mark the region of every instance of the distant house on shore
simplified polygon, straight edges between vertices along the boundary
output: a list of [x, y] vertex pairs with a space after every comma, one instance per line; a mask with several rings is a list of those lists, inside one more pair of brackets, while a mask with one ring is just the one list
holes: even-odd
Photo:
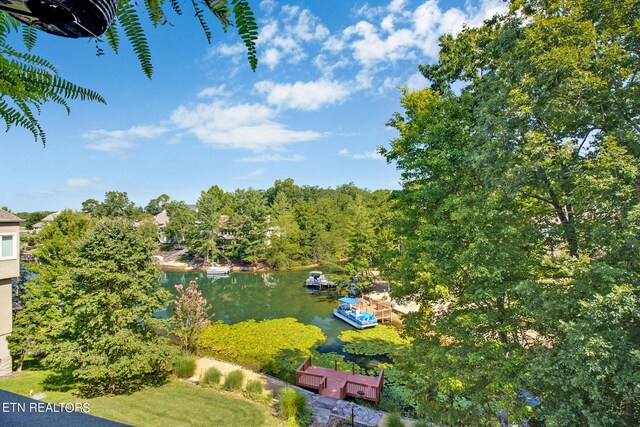
[[167, 210], [163, 210], [154, 216], [154, 220], [158, 228], [158, 239], [161, 244], [175, 243], [164, 234], [164, 229], [169, 222], [169, 217], [166, 211]]
[[7, 337], [12, 333], [12, 280], [19, 276], [20, 248], [20, 224], [23, 220], [10, 213], [0, 209], [0, 376], [10, 375], [12, 371], [12, 361], [8, 346]]
[[38, 232], [42, 229], [45, 224], [52, 221], [59, 215], [60, 215], [61, 211], [57, 211], [57, 212], [52, 213], [43, 218], [40, 222], [33, 224], [32, 229], [33, 231]]

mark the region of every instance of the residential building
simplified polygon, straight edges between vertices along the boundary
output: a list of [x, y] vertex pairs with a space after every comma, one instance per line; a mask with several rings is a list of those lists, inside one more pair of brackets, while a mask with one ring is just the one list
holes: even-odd
[[12, 328], [12, 280], [19, 277], [20, 244], [19, 246], [20, 226], [21, 219], [10, 213], [0, 209], [0, 376], [11, 374], [12, 364], [8, 346], [7, 337], [11, 334]]
[[60, 211], [49, 214], [40, 221], [32, 225], [31, 229], [32, 228], [35, 232], [39, 232], [43, 227], [45, 223], [53, 221], [58, 215], [60, 215], [61, 211]]

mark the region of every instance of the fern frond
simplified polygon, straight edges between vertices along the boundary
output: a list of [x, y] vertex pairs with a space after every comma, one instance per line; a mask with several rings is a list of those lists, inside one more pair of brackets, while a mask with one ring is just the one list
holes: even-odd
[[132, 3], [128, 1], [124, 1], [120, 3], [117, 15], [118, 20], [122, 26], [126, 35], [132, 46], [133, 50], [137, 57], [143, 72], [148, 78], [152, 78], [153, 69], [150, 50], [145, 33], [140, 23], [139, 17]]
[[191, 0], [197, 18], [204, 33], [208, 43], [212, 42], [211, 41], [212, 35], [208, 25], [205, 19], [204, 12], [200, 6], [197, 0]]
[[104, 36], [112, 50], [117, 54], [119, 50], [120, 40], [120, 36], [118, 31], [117, 20], [114, 20], [107, 29]]
[[22, 33], [23, 41], [27, 50], [31, 51], [35, 45], [37, 38], [37, 30], [34, 28], [26, 25], [22, 25]]
[[258, 63], [256, 44], [258, 36], [258, 27], [254, 15], [249, 6], [248, 2], [245, 0], [232, 0], [234, 17], [238, 33], [242, 39], [247, 49], [247, 57], [252, 70], [255, 71]]
[[96, 56], [98, 56], [99, 57], [104, 55], [104, 50], [101, 45], [102, 44], [104, 40], [100, 37], [101, 38], [94, 38], [94, 43], [96, 50]]
[[182, 11], [180, 5], [177, 0], [170, 0], [170, 3], [172, 8], [177, 15], [182, 15]]
[[230, 20], [231, 11], [228, 4], [228, 0], [205, 0], [206, 4], [209, 9], [219, 21], [222, 25], [223, 31], [227, 31], [228, 28], [231, 24]]
[[145, 4], [148, 15], [151, 21], [153, 26], [156, 27], [162, 24], [166, 21], [162, 7], [164, 3], [164, 0], [145, 0]]

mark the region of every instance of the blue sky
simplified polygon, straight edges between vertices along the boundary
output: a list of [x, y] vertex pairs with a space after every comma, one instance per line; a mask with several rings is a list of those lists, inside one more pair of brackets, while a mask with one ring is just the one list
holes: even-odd
[[241, 42], [231, 29], [227, 35], [216, 27], [213, 43], [209, 46], [192, 14], [170, 15], [172, 25], [148, 30], [154, 65], [153, 80], [145, 78], [125, 39], [117, 56], [105, 46], [106, 55], [96, 58], [94, 44], [89, 40], [60, 38], [41, 33], [34, 52], [54, 62], [62, 76], [75, 83], [96, 90], [107, 99], [108, 105], [86, 102], [73, 102], [70, 117], [61, 106], [45, 106], [40, 119], [49, 139], [45, 149], [30, 134], [17, 128], [0, 135], [3, 157], [19, 160], [2, 163], [4, 181], [0, 191], [0, 203], [15, 211], [78, 209], [86, 198], [102, 199], [106, 190], [126, 191], [136, 204], [143, 205], [163, 192], [178, 200], [194, 203], [201, 191], [215, 184], [229, 191], [239, 188], [268, 188], [276, 179], [293, 178], [300, 185], [334, 186], [350, 182], [371, 189], [399, 187], [399, 172], [376, 154], [376, 146], [386, 146], [398, 133], [384, 125], [395, 111], [400, 111], [398, 86], [407, 85], [414, 90], [428, 84], [418, 73], [418, 65], [433, 62], [437, 56], [439, 35], [460, 30], [463, 24], [476, 25], [506, 7], [500, 0], [450, 1], [285, 1], [267, 0], [250, 2], [260, 25], [258, 52], [260, 60], [256, 73], [250, 71]]

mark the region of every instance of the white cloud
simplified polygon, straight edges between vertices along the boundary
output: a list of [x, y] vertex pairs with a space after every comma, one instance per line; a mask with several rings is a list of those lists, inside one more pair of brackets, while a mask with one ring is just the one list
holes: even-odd
[[119, 154], [123, 154], [123, 152], [135, 146], [130, 142], [125, 140], [113, 139], [104, 139], [99, 141], [88, 144], [87, 147], [92, 150], [111, 153]]
[[239, 180], [246, 180], [257, 177], [263, 175], [266, 171], [267, 170], [263, 168], [259, 168], [254, 171], [249, 173], [246, 175], [234, 177], [234, 179]]
[[78, 177], [76, 178], [70, 178], [66, 180], [65, 185], [69, 188], [71, 189], [81, 187], [85, 187], [89, 185], [90, 185], [91, 181], [87, 178]]
[[383, 63], [393, 63], [400, 60], [423, 61], [429, 58], [435, 59], [438, 53], [438, 37], [445, 33], [456, 33], [462, 30], [464, 24], [476, 26], [496, 13], [506, 11], [507, 4], [499, 0], [483, 0], [477, 8], [467, 4], [464, 9], [452, 8], [445, 10], [441, 9], [436, 0], [425, 1], [412, 11], [406, 9], [406, 0], [393, 0], [384, 12], [377, 8], [370, 8], [366, 5], [355, 14], [365, 18], [354, 25], [345, 28], [339, 38], [332, 35], [325, 44], [324, 49], [330, 51], [346, 49], [350, 51], [354, 59], [364, 67], [370, 67]]
[[170, 129], [160, 126], [139, 125], [141, 126], [134, 126], [125, 130], [95, 130], [88, 132], [83, 135], [85, 138], [93, 140], [105, 138], [121, 139], [128, 138], [151, 138], [156, 137], [165, 133]]
[[298, 154], [287, 156], [282, 155], [278, 154], [263, 154], [263, 155], [247, 157], [242, 157], [235, 161], [242, 162], [281, 162], [279, 161], [295, 162], [304, 160], [303, 156]]
[[366, 19], [373, 20], [385, 13], [385, 8], [380, 6], [374, 7], [369, 6], [366, 2], [361, 8], [352, 10], [352, 14], [356, 17], [362, 17]]
[[194, 135], [202, 142], [215, 148], [236, 148], [260, 151], [270, 148], [278, 149], [287, 144], [313, 140], [320, 138], [321, 134], [311, 130], [301, 131], [291, 130], [285, 125], [276, 121], [277, 111], [261, 104], [251, 104], [245, 103], [233, 104], [223, 101], [216, 101], [211, 103], [201, 103], [191, 107], [179, 106], [171, 115], [172, 122], [178, 127]]
[[209, 87], [202, 90], [197, 94], [197, 98], [205, 98], [226, 97], [232, 94], [226, 90], [226, 85], [222, 84], [215, 87]]
[[392, 0], [388, 7], [388, 10], [392, 12], [400, 12], [404, 9], [406, 2], [406, 0]]
[[344, 148], [339, 151], [339, 153], [341, 156], [350, 158], [358, 160], [381, 160], [385, 158], [375, 151], [369, 151], [358, 153], [352, 153], [349, 149]]
[[167, 127], [161, 126], [139, 125], [123, 130], [106, 130], [102, 129], [86, 132], [81, 136], [93, 142], [86, 145], [87, 148], [92, 150], [117, 154], [121, 155], [127, 150], [135, 146], [134, 141], [138, 139], [148, 139], [155, 138], [168, 132], [169, 130]]
[[284, 5], [280, 11], [280, 21], [275, 18], [261, 27], [257, 43], [261, 52], [260, 63], [266, 65], [269, 69], [273, 69], [283, 61], [293, 64], [299, 63], [308, 56], [305, 45], [321, 42], [327, 38], [330, 33], [327, 27], [308, 9], [304, 9], [298, 6]]
[[254, 87], [259, 93], [266, 95], [267, 102], [272, 105], [285, 108], [312, 111], [317, 110], [323, 106], [337, 103], [343, 100], [349, 95], [350, 91], [344, 84], [338, 82], [321, 79], [317, 81], [303, 82], [297, 82], [290, 84], [285, 84], [275, 83], [271, 81], [262, 81], [255, 84]]
[[407, 87], [411, 90], [418, 90], [427, 87], [429, 82], [420, 72], [416, 72], [410, 76], [406, 83]]

